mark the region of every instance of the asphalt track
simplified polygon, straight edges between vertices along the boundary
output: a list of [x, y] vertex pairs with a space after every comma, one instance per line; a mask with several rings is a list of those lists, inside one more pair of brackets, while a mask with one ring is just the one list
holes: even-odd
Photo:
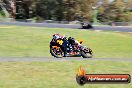
[[[0, 22], [1, 25], [11, 25], [24, 26], [39, 27], [43, 27], [58, 28], [66, 28], [77, 29], [81, 29], [81, 25], [79, 24], [66, 24], [52, 23], [37, 23], [23, 22]], [[132, 32], [132, 26], [127, 27], [129, 26], [113, 26], [115, 27], [111, 26], [94, 26], [94, 28], [90, 30], [98, 30], [109, 31], [124, 32]]]
[[1, 62], [32, 62], [36, 61], [41, 62], [54, 62], [69, 61], [83, 61], [87, 60], [94, 61], [99, 61], [97, 60], [102, 61], [115, 61], [113, 62], [117, 61], [117, 62], [121, 61], [125, 62], [123, 61], [128, 62], [132, 62], [132, 59], [122, 58], [88, 58], [74, 57], [59, 58], [44, 57], [40, 58], [39, 56], [39, 58], [35, 57], [4, 57], [2, 58], [1, 56], [0, 61]]

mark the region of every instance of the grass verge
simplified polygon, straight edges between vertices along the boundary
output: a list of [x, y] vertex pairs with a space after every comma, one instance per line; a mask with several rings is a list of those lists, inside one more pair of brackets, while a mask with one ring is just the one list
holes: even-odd
[[131, 33], [127, 33], [119, 32], [121, 33], [111, 32], [103, 32], [84, 30], [66, 29], [65, 30], [62, 28], [48, 28], [30, 27], [12, 26], [5, 26], [7, 27], [1, 26], [0, 29], [0, 57], [47, 57], [51, 56], [49, 52], [49, 43], [52, 37], [52, 34], [57, 33], [63, 34], [63, 35], [75, 37], [78, 40], [83, 40], [85, 45], [89, 47], [93, 50], [95, 59], [96, 58], [132, 58], [132, 35]]
[[[86, 72], [90, 74], [93, 73], [98, 73], [102, 74], [106, 73], [107, 74], [112, 73], [119, 74], [123, 73], [124, 74], [128, 74], [132, 75], [132, 62], [124, 62], [106, 61], [68, 61], [64, 62], [6, 62], [0, 63], [0, 88], [82, 88], [76, 82], [75, 77], [77, 72], [76, 72], [78, 67], [81, 65], [88, 71]], [[131, 83], [129, 84], [88, 84], [83, 86], [83, 88], [118, 88], [120, 85], [120, 88], [132, 88], [132, 84]]]

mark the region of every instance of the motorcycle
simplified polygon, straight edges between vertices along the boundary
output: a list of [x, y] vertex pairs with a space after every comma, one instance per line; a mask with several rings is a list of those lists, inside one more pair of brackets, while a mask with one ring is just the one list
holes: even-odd
[[[82, 45], [83, 41], [79, 41], [81, 42], [77, 42], [76, 44], [72, 45], [72, 53], [69, 47], [67, 47], [67, 56], [65, 57], [81, 57], [82, 56], [84, 58], [92, 58], [93, 54], [92, 50], [90, 48], [86, 48], [88, 47]], [[56, 43], [55, 43], [51, 41], [50, 44], [50, 51], [51, 55], [57, 58], [61, 58], [64, 57], [64, 50], [62, 46], [63, 42], [64, 41], [60, 39], [56, 41], [58, 42]]]
[[92, 29], [93, 27], [91, 23], [87, 22], [83, 22], [82, 24], [81, 22], [82, 29]]

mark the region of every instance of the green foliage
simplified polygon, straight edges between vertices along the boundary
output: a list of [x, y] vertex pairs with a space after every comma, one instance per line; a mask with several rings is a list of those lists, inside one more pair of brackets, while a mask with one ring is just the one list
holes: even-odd
[[[92, 7], [97, 5], [98, 1], [99, 0], [40, 0], [40, 1], [36, 6], [36, 15], [40, 17], [41, 18], [48, 20], [56, 20], [60, 21], [64, 20], [68, 21], [79, 20], [85, 19], [91, 21], [93, 20], [93, 16], [94, 16]], [[98, 12], [99, 10], [98, 17], [97, 15], [99, 21], [104, 22], [110, 22], [115, 21], [120, 22], [124, 21], [131, 22], [131, 20], [132, 4], [131, 0], [128, 0], [128, 2], [126, 2], [123, 0], [114, 0], [113, 2], [109, 2], [109, 0], [103, 0], [103, 3], [100, 7], [99, 5]]]
[[3, 10], [0, 10], [0, 17], [5, 17], [6, 16]]
[[36, 8], [36, 14], [45, 19], [52, 20], [60, 20], [58, 21], [64, 20], [71, 21], [75, 20], [79, 17], [85, 17], [83, 18], [88, 19], [90, 20], [93, 14], [92, 13], [92, 6], [94, 6], [97, 1], [96, 0], [92, 1], [94, 0], [82, 0], [84, 1], [80, 0], [41, 0], [39, 1], [41, 2], [37, 3]]
[[128, 12], [124, 13], [124, 21], [131, 22], [132, 22], [132, 12]]
[[49, 19], [48, 20], [52, 19], [53, 15], [54, 15], [54, 11], [57, 9], [55, 8], [57, 4], [56, 0], [41, 0], [39, 1], [41, 2], [37, 3], [36, 8], [36, 14], [41, 17], [45, 19]]
[[124, 2], [124, 0], [115, 0], [111, 3], [106, 3], [104, 2], [103, 4], [99, 9], [98, 19], [101, 21], [106, 22], [110, 21], [121, 22], [123, 21], [132, 22], [131, 18], [132, 20], [132, 18], [130, 14], [131, 14], [131, 10], [132, 8], [130, 6], [131, 3], [129, 2]]

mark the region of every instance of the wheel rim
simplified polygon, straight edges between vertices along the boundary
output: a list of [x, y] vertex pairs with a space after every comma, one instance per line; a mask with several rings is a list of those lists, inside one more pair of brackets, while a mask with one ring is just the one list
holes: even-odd
[[63, 51], [62, 51], [60, 47], [58, 50], [56, 48], [52, 48], [52, 52], [57, 56], [59, 57], [63, 57], [64, 55]]

